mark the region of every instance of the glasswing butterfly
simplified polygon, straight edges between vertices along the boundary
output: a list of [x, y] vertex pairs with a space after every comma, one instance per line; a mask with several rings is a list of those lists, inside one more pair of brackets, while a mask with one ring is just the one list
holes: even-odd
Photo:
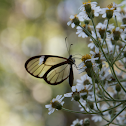
[[71, 57], [73, 56], [71, 54], [68, 59], [63, 57], [51, 55], [38, 55], [40, 56], [36, 56], [32, 57], [26, 61], [25, 66], [26, 69], [28, 73], [29, 73], [33, 76], [37, 78], [43, 78], [48, 84], [52, 85], [56, 85], [61, 83], [69, 77], [69, 84], [72, 88], [74, 78], [73, 74], [73, 70], [72, 65], [75, 64], [75, 60]]

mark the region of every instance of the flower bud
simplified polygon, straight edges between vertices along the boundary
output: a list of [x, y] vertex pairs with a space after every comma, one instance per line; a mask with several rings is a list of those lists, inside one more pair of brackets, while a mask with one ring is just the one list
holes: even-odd
[[78, 123], [74, 126], [80, 126], [82, 125]]
[[117, 40], [115, 41], [119, 40], [121, 32], [120, 34], [120, 31], [118, 31], [114, 30], [113, 33], [114, 40]]
[[89, 118], [85, 118], [84, 121], [83, 126], [90, 126], [90, 122]]
[[90, 21], [88, 20], [84, 20], [84, 22], [87, 26], [88, 25]]
[[87, 67], [88, 68], [92, 68], [92, 62], [90, 61], [86, 61], [85, 64]]
[[80, 23], [80, 22], [78, 18], [78, 17], [75, 16], [72, 20], [72, 21], [77, 27]]
[[113, 10], [106, 10], [106, 17], [109, 19], [111, 19], [113, 15]]
[[90, 18], [94, 18], [94, 10], [90, 10], [92, 11], [89, 13], [87, 13], [88, 17]]
[[116, 87], [116, 91], [119, 92], [121, 91], [121, 88], [119, 84], [117, 84]]
[[87, 99], [88, 94], [88, 90], [87, 89], [83, 89], [82, 91], [81, 89], [80, 95], [81, 93], [81, 97], [83, 100]]
[[126, 24], [126, 17], [122, 19], [122, 23], [125, 24]]
[[124, 51], [123, 56], [126, 57], [126, 51]]
[[89, 105], [92, 110], [94, 108], [94, 104], [92, 102], [88, 102]]
[[53, 102], [52, 103], [52, 107], [57, 109], [60, 110], [62, 109], [62, 105], [57, 101]]
[[91, 69], [90, 68], [86, 68], [85, 71], [86, 71], [88, 76], [91, 77], [92, 77]]
[[91, 4], [85, 4], [85, 9], [87, 13], [90, 13], [91, 11]]
[[99, 28], [99, 32], [102, 39], [104, 38], [105, 29], [103, 29]]
[[78, 93], [77, 91], [73, 93], [73, 97], [75, 101], [79, 101], [80, 100], [80, 96], [79, 91]]

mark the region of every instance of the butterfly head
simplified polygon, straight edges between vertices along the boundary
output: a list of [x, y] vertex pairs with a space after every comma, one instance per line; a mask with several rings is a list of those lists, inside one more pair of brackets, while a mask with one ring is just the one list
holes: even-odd
[[70, 65], [71, 64], [75, 64], [75, 60], [72, 56], [71, 54], [68, 59]]

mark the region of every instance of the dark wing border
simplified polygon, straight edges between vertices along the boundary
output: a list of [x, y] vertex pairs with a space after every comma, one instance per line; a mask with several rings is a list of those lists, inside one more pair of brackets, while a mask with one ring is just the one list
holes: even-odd
[[[72, 84], [73, 82], [70, 84], [71, 77], [72, 79], [73, 77], [73, 70], [72, 71], [72, 77], [71, 74], [70, 76], [71, 72], [69, 73], [67, 77], [58, 82], [54, 83], [49, 83], [51, 82], [47, 80], [47, 76], [50, 71], [58, 67], [66, 64], [71, 65], [70, 68], [71, 66], [70, 70], [71, 68], [72, 70], [72, 64], [71, 64], [67, 61], [70, 60], [64, 57], [57, 56], [53, 55], [37, 55], [39, 56], [34, 56], [28, 59], [25, 63], [25, 68], [28, 73], [37, 78], [41, 78], [45, 80], [48, 84], [52, 85], [56, 85], [61, 83], [69, 77], [70, 77], [69, 80], [69, 82], [70, 86], [74, 85]], [[45, 60], [51, 57], [55, 57], [67, 60], [65, 61], [64, 61], [55, 65], [52, 65], [51, 68], [48, 69], [42, 77], [35, 76], [31, 73], [30, 72], [29, 70], [28, 72], [27, 66], [30, 61], [36, 59], [36, 58], [40, 58], [41, 56], [45, 56], [44, 60], [47, 61]]]
[[[67, 63], [69, 62], [67, 61], [63, 61], [65, 62], [62, 62], [53, 66], [44, 74], [43, 78], [48, 84], [52, 85], [56, 85], [61, 83], [68, 78], [70, 73], [69, 73], [67, 77], [58, 82], [54, 83], [49, 83], [51, 82], [47, 80], [47, 76], [50, 71], [58, 67], [66, 64], [71, 65]], [[67, 60], [68, 60], [68, 59], [67, 58]]]
[[[28, 70], [27, 66], [30, 61], [36, 59], [36, 58], [40, 58], [41, 56], [45, 56], [44, 60], [45, 62], [48, 58], [53, 57], [64, 59], [67, 60], [63, 62], [66, 62], [68, 61], [68, 59], [63, 57], [52, 55], [37, 55], [39, 56], [34, 56], [28, 59], [25, 63], [25, 68], [28, 73], [33, 76], [37, 78], [42, 78], [44, 77], [35, 76]], [[56, 66], [54, 68], [58, 67], [59, 65], [58, 66], [59, 63], [55, 65], [49, 65], [51, 66]], [[43, 76], [51, 69], [52, 70], [51, 68], [53, 67], [51, 67], [49, 70], [47, 70]], [[48, 83], [45, 79], [44, 80]], [[63, 63], [62, 61], [61, 63]], [[67, 63], [65, 63], [65, 64], [66, 64]]]

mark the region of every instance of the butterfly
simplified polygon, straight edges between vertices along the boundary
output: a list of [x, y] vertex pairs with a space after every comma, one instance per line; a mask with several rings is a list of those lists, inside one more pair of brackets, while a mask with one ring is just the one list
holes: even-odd
[[41, 78], [45, 80], [48, 84], [53, 85], [57, 85], [61, 83], [68, 78], [69, 78], [69, 84], [72, 88], [73, 84], [74, 78], [72, 65], [76, 63], [75, 62], [74, 57], [73, 59], [71, 54], [68, 59], [63, 57], [52, 55], [40, 55], [32, 57], [26, 61], [25, 66], [27, 72], [33, 76], [37, 78]]

